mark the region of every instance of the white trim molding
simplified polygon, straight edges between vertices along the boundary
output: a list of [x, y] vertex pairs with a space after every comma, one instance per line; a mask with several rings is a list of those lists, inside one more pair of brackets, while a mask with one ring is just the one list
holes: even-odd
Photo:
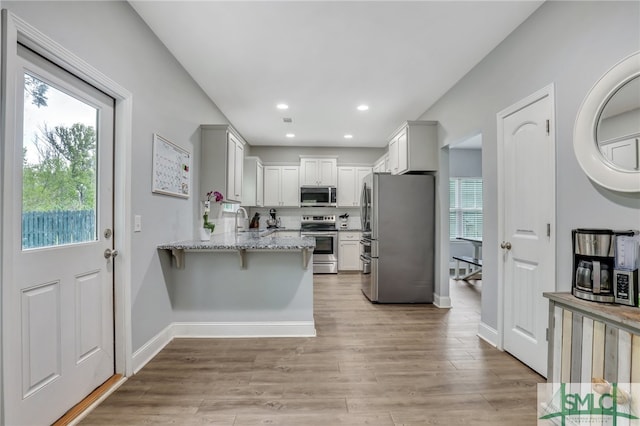
[[496, 329], [489, 326], [485, 322], [480, 322], [478, 326], [478, 331], [477, 336], [489, 344], [501, 350], [503, 349], [498, 347], [497, 343], [499, 338], [498, 332]]
[[445, 309], [446, 308], [452, 308], [451, 298], [448, 296], [441, 296], [438, 294], [434, 293], [434, 301], [433, 303], [436, 307]]
[[170, 324], [137, 350], [132, 356], [133, 374], [136, 374], [164, 348], [168, 344], [172, 341], [173, 337], [171, 332], [172, 328], [172, 324]]
[[315, 337], [316, 333], [314, 321], [284, 321], [280, 322], [199, 322], [195, 323], [185, 322], [172, 323], [172, 337], [178, 337], [219, 338], [246, 338], [269, 337]]

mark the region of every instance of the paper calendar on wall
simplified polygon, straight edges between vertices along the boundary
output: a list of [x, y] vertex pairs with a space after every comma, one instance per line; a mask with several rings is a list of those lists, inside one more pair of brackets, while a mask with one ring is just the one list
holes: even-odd
[[153, 163], [152, 192], [185, 198], [188, 198], [190, 193], [190, 180], [191, 158], [190, 153], [158, 135], [154, 133], [153, 146]]

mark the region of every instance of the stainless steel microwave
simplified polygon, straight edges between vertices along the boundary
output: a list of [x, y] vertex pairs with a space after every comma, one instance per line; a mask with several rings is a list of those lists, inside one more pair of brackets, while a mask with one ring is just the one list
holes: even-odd
[[320, 187], [300, 187], [300, 207], [336, 207], [337, 205], [336, 187], [328, 186], [324, 186]]

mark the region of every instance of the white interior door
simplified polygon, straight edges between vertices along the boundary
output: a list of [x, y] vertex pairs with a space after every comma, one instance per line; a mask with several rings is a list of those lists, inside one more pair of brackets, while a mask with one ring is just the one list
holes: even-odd
[[15, 145], [5, 150], [12, 153], [13, 160], [5, 162], [5, 174], [12, 177], [4, 182], [5, 227], [11, 227], [10, 240], [4, 244], [3, 268], [9, 271], [3, 285], [3, 333], [4, 419], [6, 424], [19, 425], [50, 424], [114, 374], [113, 257], [105, 257], [113, 247], [113, 99], [20, 46], [14, 72], [16, 92], [15, 101]]
[[548, 304], [542, 293], [555, 290], [555, 238], [551, 235], [555, 214], [555, 141], [551, 127], [553, 115], [553, 105], [552, 94], [545, 91], [525, 100], [499, 116], [502, 138], [502, 154], [503, 224], [501, 250], [503, 301], [503, 348], [545, 377], [546, 376], [547, 354], [546, 332], [548, 320]]

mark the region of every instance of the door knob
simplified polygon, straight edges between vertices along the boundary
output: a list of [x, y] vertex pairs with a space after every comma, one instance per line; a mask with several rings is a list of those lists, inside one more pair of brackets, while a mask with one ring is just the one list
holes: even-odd
[[510, 242], [502, 242], [500, 246], [503, 249], [511, 250], [512, 246]]
[[112, 250], [108, 248], [104, 251], [104, 255], [105, 259], [114, 258], [119, 254], [118, 250]]

